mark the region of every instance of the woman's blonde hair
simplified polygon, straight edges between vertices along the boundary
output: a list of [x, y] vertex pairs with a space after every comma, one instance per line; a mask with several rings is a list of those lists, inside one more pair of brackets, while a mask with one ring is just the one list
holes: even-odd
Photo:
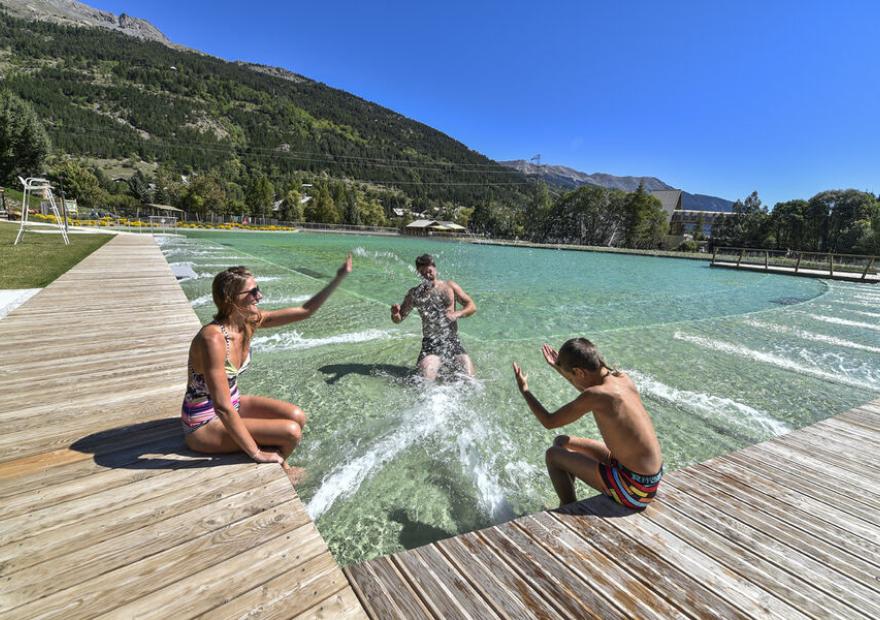
[[244, 318], [245, 339], [248, 343], [254, 331], [262, 318], [259, 311], [256, 316], [243, 313], [237, 302], [238, 297], [243, 291], [248, 278], [253, 276], [246, 266], [233, 266], [217, 274], [212, 282], [212, 296], [218, 312], [213, 317], [217, 323], [228, 323], [237, 313]]

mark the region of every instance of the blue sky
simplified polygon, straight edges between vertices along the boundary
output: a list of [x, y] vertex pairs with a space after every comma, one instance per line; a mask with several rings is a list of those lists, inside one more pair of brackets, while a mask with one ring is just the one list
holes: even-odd
[[221, 57], [281, 66], [388, 107], [442, 131], [494, 159], [526, 159], [539, 152], [544, 163], [562, 164], [587, 172], [654, 176], [689, 191], [735, 199], [757, 189], [766, 204], [794, 198], [808, 198], [820, 190], [851, 187], [880, 193], [880, 3], [865, 1], [656, 1], [458, 2], [335, 2], [196, 0], [93, 0], [92, 7], [147, 18], [175, 42]]

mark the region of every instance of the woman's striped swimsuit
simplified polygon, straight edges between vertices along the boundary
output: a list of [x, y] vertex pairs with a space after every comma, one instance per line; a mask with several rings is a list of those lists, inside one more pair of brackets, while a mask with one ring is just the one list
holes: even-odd
[[[195, 371], [190, 365], [188, 383], [181, 411], [181, 419], [184, 433], [191, 433], [213, 420], [217, 415], [207, 387], [204, 375]], [[246, 371], [249, 366], [251, 358], [249, 350], [245, 360], [240, 368], [236, 369], [230, 360], [230, 339], [225, 326], [218, 324], [225, 340], [226, 346], [226, 355], [224, 367], [229, 384], [229, 388], [233, 406], [238, 410], [240, 405], [240, 396], [237, 384], [237, 379], [240, 374]]]

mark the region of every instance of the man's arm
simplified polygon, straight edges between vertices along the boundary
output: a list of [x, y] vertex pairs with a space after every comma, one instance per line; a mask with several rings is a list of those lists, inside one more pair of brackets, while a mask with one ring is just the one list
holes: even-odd
[[391, 318], [394, 323], [399, 323], [404, 320], [411, 311], [413, 307], [412, 294], [412, 288], [405, 297], [402, 304], [394, 304], [391, 308]]
[[463, 307], [459, 310], [455, 311], [453, 306], [453, 311], [449, 313], [449, 318], [452, 320], [456, 320], [459, 318], [467, 317], [472, 315], [477, 311], [477, 307], [475, 303], [463, 290], [458, 284], [451, 280], [447, 282], [453, 291], [455, 301], [459, 302]]
[[564, 426], [578, 419], [593, 410], [598, 396], [588, 390], [580, 394], [577, 398], [558, 409], [551, 414], [529, 390], [527, 382], [527, 376], [515, 362], [513, 367], [517, 384], [521, 394], [534, 415], [545, 428], [552, 429]]

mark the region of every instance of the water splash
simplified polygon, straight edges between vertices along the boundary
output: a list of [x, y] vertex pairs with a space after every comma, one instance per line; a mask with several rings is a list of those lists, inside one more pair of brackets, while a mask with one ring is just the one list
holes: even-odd
[[268, 297], [263, 298], [260, 303], [262, 305], [299, 305], [309, 300], [313, 296], [309, 295], [297, 295], [295, 296]]
[[746, 320], [745, 324], [757, 328], [771, 331], [782, 334], [793, 335], [802, 339], [825, 343], [842, 347], [876, 353], [880, 353], [880, 347], [871, 346], [824, 334], [820, 334], [804, 330], [781, 325], [762, 322], [755, 320]]
[[806, 313], [806, 315], [816, 320], [834, 324], [880, 331], [880, 325], [876, 324], [850, 320], [836, 317]]
[[[476, 491], [481, 510], [497, 522], [509, 520], [514, 517], [514, 512], [507, 499], [507, 492], [495, 471], [496, 462], [505, 445], [509, 448], [506, 452], [515, 453], [511, 449], [512, 444], [500, 427], [490, 431], [479, 418], [468, 415], [463, 425], [455, 424], [445, 429], [457, 443], [460, 462], [465, 473], [470, 477]], [[479, 445], [492, 445], [496, 447], [488, 457], [484, 457], [478, 449]]]
[[395, 431], [374, 443], [367, 452], [334, 468], [322, 481], [320, 487], [307, 506], [308, 514], [313, 520], [319, 518], [337, 501], [351, 496], [359, 489], [364, 480], [418, 441], [423, 440], [448, 424], [454, 411], [461, 407], [462, 393], [460, 386], [451, 384], [443, 385], [436, 384], [429, 387], [418, 399], [415, 405], [404, 413]]
[[830, 382], [862, 389], [880, 390], [880, 382], [850, 377], [846, 372], [830, 373], [815, 367], [805, 366], [787, 358], [770, 353], [754, 350], [744, 346], [697, 336], [677, 332], [673, 335], [675, 339], [691, 343], [711, 350], [747, 358], [759, 362], [771, 365], [800, 374], [810, 376]]
[[626, 370], [627, 374], [634, 380], [642, 393], [697, 415], [724, 433], [732, 432], [744, 435], [752, 439], [766, 439], [768, 435], [779, 435], [791, 431], [791, 426], [775, 418], [768, 413], [731, 399], [710, 394], [680, 389], [665, 384], [646, 374], [633, 370]]
[[208, 294], [197, 297], [190, 302], [193, 308], [199, 307], [213, 303], [213, 298], [211, 294]]
[[309, 349], [328, 345], [354, 343], [376, 340], [389, 340], [397, 334], [397, 330], [388, 330], [370, 329], [365, 331], [346, 333], [320, 338], [304, 338], [301, 333], [294, 330], [277, 333], [265, 336], [257, 336], [253, 338], [252, 343], [257, 350], [265, 352]]

